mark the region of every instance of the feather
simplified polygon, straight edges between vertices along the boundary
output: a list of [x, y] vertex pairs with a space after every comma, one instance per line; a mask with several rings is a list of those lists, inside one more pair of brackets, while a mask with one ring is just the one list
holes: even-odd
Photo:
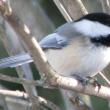
[[67, 45], [68, 42], [66, 38], [61, 36], [58, 34], [56, 33], [52, 33], [54, 34], [51, 34], [42, 39], [39, 43], [43, 50], [44, 49], [52, 49], [50, 48], [56, 49], [60, 49]]
[[28, 53], [21, 53], [23, 54], [19, 54], [14, 56], [8, 57], [1, 59], [0, 60], [0, 68], [14, 67], [15, 67], [28, 63], [33, 62], [32, 58], [31, 57]]

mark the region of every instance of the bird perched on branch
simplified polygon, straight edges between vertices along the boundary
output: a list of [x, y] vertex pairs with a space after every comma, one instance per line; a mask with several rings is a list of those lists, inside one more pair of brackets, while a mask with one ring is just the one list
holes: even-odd
[[[91, 77], [95, 75], [102, 70], [109, 64], [110, 60], [110, 15], [103, 13], [90, 13], [92, 14], [88, 14], [73, 22], [67, 23], [57, 28], [54, 33], [51, 34], [43, 38], [39, 43], [41, 47], [44, 51], [50, 64], [57, 72], [62, 74], [64, 76], [72, 76], [75, 74], [79, 76], [84, 78], [88, 76], [92, 76]], [[16, 67], [24, 64], [27, 63], [33, 62], [33, 60], [29, 54], [25, 53], [26, 54], [21, 54], [14, 56], [6, 58], [1, 59], [0, 62], [0, 68], [12, 67]]]

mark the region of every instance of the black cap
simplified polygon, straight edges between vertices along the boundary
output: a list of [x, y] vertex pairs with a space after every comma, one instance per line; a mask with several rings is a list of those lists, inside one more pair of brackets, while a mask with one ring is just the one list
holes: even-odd
[[85, 19], [92, 21], [101, 23], [105, 25], [110, 26], [110, 15], [109, 15], [105, 13], [92, 13], [88, 14], [75, 21], [75, 22]]

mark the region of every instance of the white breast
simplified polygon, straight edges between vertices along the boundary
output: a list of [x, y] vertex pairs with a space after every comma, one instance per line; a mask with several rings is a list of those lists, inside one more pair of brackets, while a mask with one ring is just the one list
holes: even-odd
[[97, 47], [91, 44], [89, 47], [88, 44], [81, 44], [82, 40], [80, 43], [80, 41], [76, 42], [72, 41], [75, 43], [72, 43], [66, 47], [60, 50], [61, 49], [55, 50], [48, 50], [46, 53], [47, 57], [49, 61], [49, 62], [56, 71], [64, 76], [69, 76], [73, 74], [77, 74], [81, 76], [82, 77], [88, 76], [92, 76], [106, 67], [110, 61], [110, 49], [108, 48], [101, 47]]

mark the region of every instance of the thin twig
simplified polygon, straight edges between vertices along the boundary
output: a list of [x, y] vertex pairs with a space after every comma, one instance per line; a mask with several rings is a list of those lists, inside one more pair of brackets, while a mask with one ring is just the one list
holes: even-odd
[[18, 78], [12, 77], [5, 75], [4, 76], [1, 72], [0, 75], [0, 80], [11, 82], [15, 83], [24, 84], [36, 86], [43, 86], [43, 81], [39, 80], [38, 81], [30, 80], [22, 78]]
[[[81, 0], [54, 0], [55, 3], [55, 1], [60, 2], [61, 5], [59, 6], [61, 13], [63, 12], [63, 15], [67, 15], [70, 17], [68, 18], [72, 18], [67, 20], [67, 19], [65, 20], [69, 21], [70, 20], [71, 22], [71, 19], [74, 20], [79, 18], [84, 15], [88, 13], [88, 12]], [[63, 6], [63, 10], [62, 7], [61, 6]], [[63, 11], [64, 10], [65, 10], [67, 11]]]
[[60, 110], [60, 108], [50, 101], [43, 98], [42, 97], [33, 97], [33, 100], [36, 101], [36, 98], [38, 98], [38, 99], [40, 102], [40, 104], [44, 104], [42, 105], [47, 106], [48, 104], [48, 108], [51, 108], [53, 110]]
[[110, 14], [110, 1], [108, 0], [100, 0], [102, 7], [103, 12], [108, 13]]
[[[22, 99], [26, 99], [26, 100], [30, 98], [29, 95], [24, 92], [16, 91], [6, 90], [0, 89], [0, 95], [8, 96], [15, 97]], [[56, 105], [50, 101], [45, 99], [39, 96], [38, 97], [34, 97], [33, 95], [32, 100], [35, 102], [33, 103], [37, 103], [39, 101], [40, 104], [42, 104], [47, 107], [53, 110], [60, 110], [60, 108]]]
[[60, 1], [61, 0], [53, 0], [56, 5], [66, 20], [69, 22], [73, 21], [71, 17], [68, 13], [67, 11]]
[[81, 9], [83, 14], [88, 14], [88, 12], [82, 1], [83, 0], [76, 0], [79, 5], [79, 6]]
[[99, 72], [100, 75], [107, 83], [108, 84], [110, 85], [110, 82], [108, 78], [101, 72]]

